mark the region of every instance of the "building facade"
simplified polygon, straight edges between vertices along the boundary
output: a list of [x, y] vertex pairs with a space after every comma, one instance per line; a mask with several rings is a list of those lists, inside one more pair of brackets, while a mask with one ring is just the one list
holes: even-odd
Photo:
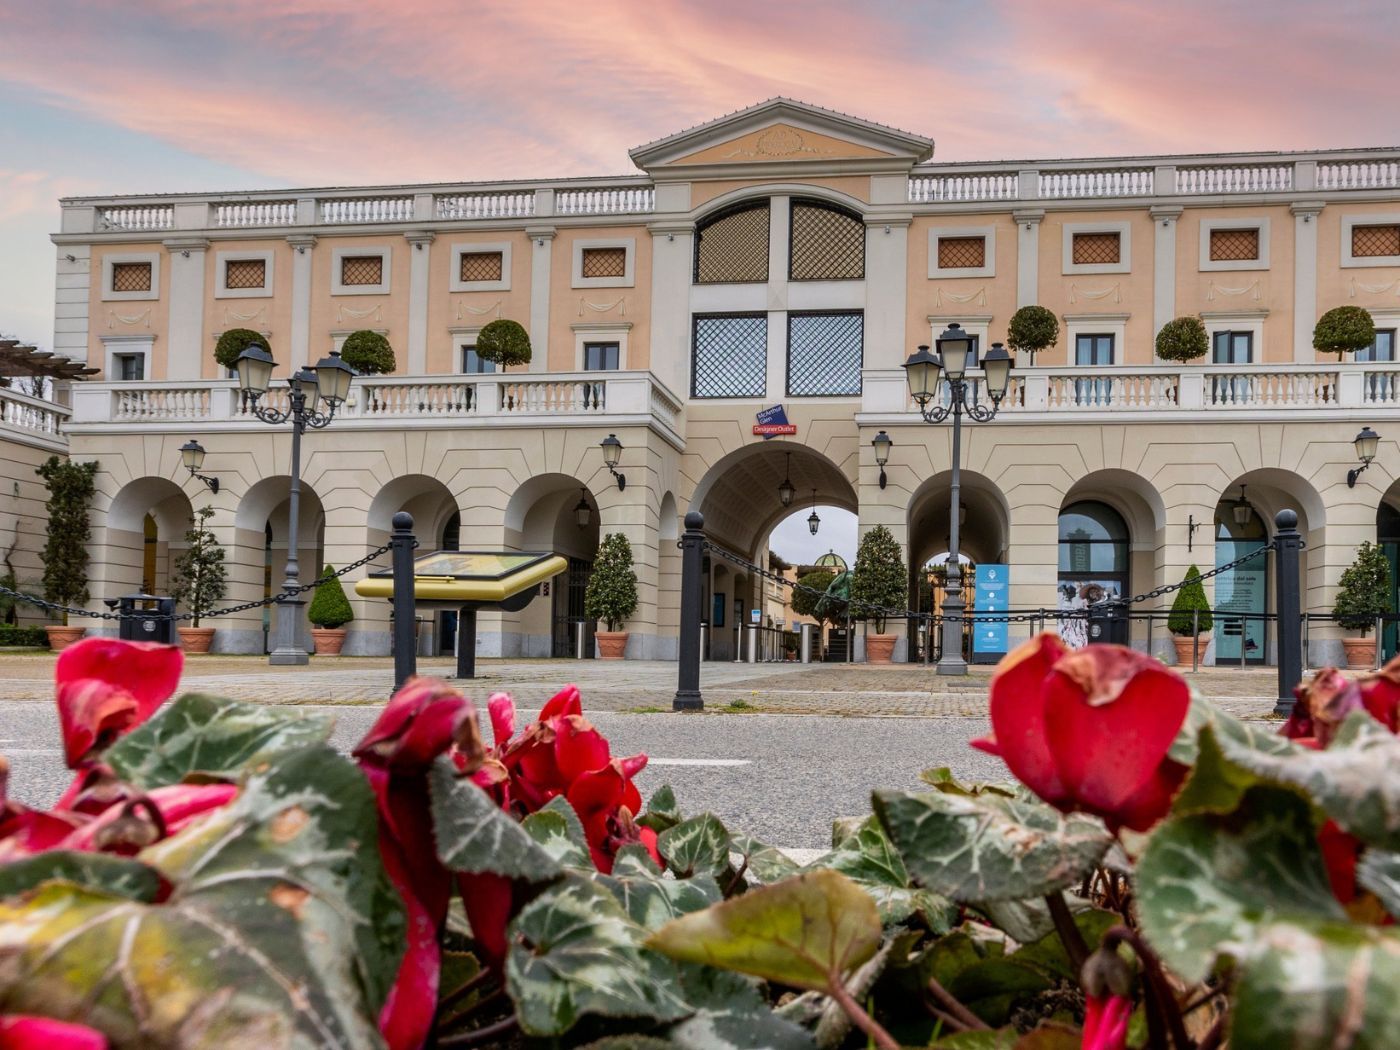
[[[103, 378], [74, 388], [68, 434], [73, 457], [100, 461], [93, 602], [144, 586], [161, 592], [191, 509], [208, 503], [231, 562], [230, 602], [270, 594], [292, 541], [304, 567], [350, 563], [383, 542], [395, 511], [412, 512], [422, 547], [550, 549], [571, 559], [571, 571], [522, 613], [482, 616], [481, 654], [566, 655], [598, 536], [622, 531], [634, 546], [642, 601], [630, 626], [629, 656], [667, 659], [677, 651], [680, 518], [699, 509], [711, 540], [760, 565], [772, 526], [805, 503], [841, 506], [893, 532], [916, 567], [948, 548], [950, 427], [924, 425], [908, 398], [901, 362], [955, 321], [988, 347], [1020, 305], [1043, 304], [1060, 319], [1059, 343], [1017, 367], [999, 417], [964, 429], [962, 543], [973, 561], [1008, 564], [1012, 608], [1056, 608], [1095, 587], [1128, 595], [1151, 590], [1266, 541], [1279, 508], [1295, 508], [1305, 535], [1304, 606], [1325, 612], [1360, 540], [1384, 539], [1399, 492], [1400, 150], [936, 164], [930, 139], [780, 98], [632, 150], [640, 175], [622, 178], [64, 200], [57, 244], [57, 351], [103, 368]], [[234, 327], [263, 332], [285, 377], [365, 328], [386, 334], [398, 356], [394, 374], [362, 378], [335, 423], [305, 438], [300, 535], [287, 536], [289, 433], [253, 420], [212, 351], [219, 334]], [[704, 596], [712, 658], [731, 658], [735, 626], [765, 602], [761, 579], [712, 557]], [[1379, 332], [1374, 347], [1342, 362], [1313, 351], [1311, 330], [1322, 311], [1346, 303], [1369, 309]], [[494, 371], [473, 352], [476, 333], [501, 316], [525, 325], [534, 349], [529, 365]], [[1187, 366], [1156, 359], [1153, 338], [1165, 322], [1199, 314], [1210, 333], [1211, 354]], [[386, 652], [388, 604], [356, 599], [348, 652]], [[1270, 630], [1263, 620], [1216, 634], [1219, 660], [1271, 660]], [[262, 652], [267, 624], [254, 613], [220, 622], [216, 649]], [[1272, 606], [1266, 575], [1225, 579], [1215, 601], [1262, 613]], [[179, 445], [199, 438], [222, 488], [213, 496], [180, 467]], [[1353, 488], [1345, 483], [1362, 423], [1381, 432], [1380, 454]], [[1340, 656], [1339, 633], [1323, 624], [1309, 632], [1313, 660]], [[795, 434], [756, 436], [757, 414], [780, 404]], [[622, 442], [623, 489], [606, 469], [598, 442], [611, 433]], [[894, 440], [882, 487], [870, 440], [882, 429]], [[791, 507], [778, 498], [784, 479], [797, 491]]]

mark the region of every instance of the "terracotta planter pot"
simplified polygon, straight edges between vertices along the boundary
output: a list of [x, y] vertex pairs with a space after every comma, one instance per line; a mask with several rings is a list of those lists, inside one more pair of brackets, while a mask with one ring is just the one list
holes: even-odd
[[60, 651], [78, 641], [84, 636], [86, 628], [78, 626], [56, 625], [46, 625], [45, 629], [50, 647], [55, 652]]
[[595, 635], [600, 659], [623, 659], [629, 632], [619, 632], [597, 631]]
[[870, 634], [866, 636], [865, 645], [866, 659], [869, 664], [890, 664], [893, 650], [897, 638], [896, 634]]
[[1342, 639], [1348, 669], [1367, 669], [1374, 668], [1376, 656], [1376, 639], [1372, 637], [1363, 637], [1355, 638], [1349, 637]]
[[1203, 662], [1210, 639], [1210, 634], [1201, 634], [1195, 640], [1191, 636], [1173, 635], [1172, 640], [1176, 650], [1177, 660], [1177, 666], [1188, 668], [1193, 664], [1193, 641], [1198, 642], [1198, 650], [1197, 664]]
[[215, 631], [213, 627], [178, 627], [179, 644], [182, 651], [188, 654], [205, 654], [209, 652]]
[[311, 630], [315, 655], [340, 655], [347, 634], [347, 630], [343, 628], [330, 629], [314, 627]]

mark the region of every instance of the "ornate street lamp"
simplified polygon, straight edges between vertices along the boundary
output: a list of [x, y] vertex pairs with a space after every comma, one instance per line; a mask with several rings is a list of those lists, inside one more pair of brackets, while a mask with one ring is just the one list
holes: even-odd
[[810, 533], [814, 536], [818, 534], [820, 523], [820, 519], [816, 510], [816, 490], [813, 488], [813, 509], [807, 520]]
[[[292, 422], [292, 437], [288, 527], [288, 551], [282, 591], [293, 591], [299, 586], [298, 537], [300, 491], [300, 439], [305, 429], [320, 429], [329, 425], [339, 407], [347, 398], [355, 371], [334, 352], [320, 360], [313, 369], [301, 369], [288, 380], [288, 407], [283, 411], [258, 404], [260, 398], [268, 391], [275, 362], [268, 351], [258, 346], [248, 346], [234, 362], [243, 397], [256, 418], [271, 425]], [[309, 661], [307, 653], [296, 639], [303, 599], [298, 595], [280, 600], [273, 650], [268, 659], [271, 665], [306, 665]]]
[[795, 494], [795, 489], [790, 479], [790, 463], [791, 453], [787, 452], [784, 481], [778, 486], [778, 493], [781, 505], [786, 508], [792, 504]]
[[1378, 450], [1379, 435], [1366, 425], [1358, 434], [1354, 440], [1354, 447], [1361, 466], [1348, 471], [1347, 478], [1348, 487], [1354, 487], [1359, 476], [1370, 465]]
[[1245, 484], [1242, 482], [1240, 496], [1232, 502], [1232, 516], [1236, 525], [1242, 528], [1248, 526], [1253, 518], [1254, 512], [1245, 495]]
[[[964, 603], [962, 595], [962, 574], [959, 553], [961, 516], [960, 481], [961, 426], [964, 413], [977, 422], [988, 422], [995, 417], [1009, 384], [1012, 360], [1002, 344], [994, 344], [983, 358], [983, 384], [992, 406], [981, 405], [966, 378], [967, 370], [978, 366], [972, 337], [957, 324], [951, 324], [936, 341], [936, 355], [924, 344], [904, 362], [910, 392], [925, 422], [937, 424], [952, 416], [953, 426], [949, 548], [943, 615], [943, 648], [936, 672], [940, 675], [967, 675], [967, 665], [961, 654]], [[940, 379], [947, 379], [946, 405]]]
[[886, 488], [887, 478], [884, 468], [888, 461], [893, 441], [883, 429], [872, 440], [876, 463], [880, 467], [879, 486], [882, 490]]
[[198, 473], [202, 466], [207, 452], [197, 440], [192, 439], [180, 447], [183, 464], [193, 477], [201, 481], [215, 494], [219, 493], [220, 483], [218, 477], [210, 477]]
[[625, 476], [617, 470], [624, 447], [615, 434], [610, 433], [607, 437], [600, 442], [605, 466], [616, 479], [618, 490], [624, 490], [626, 482]]
[[574, 508], [574, 513], [576, 524], [580, 529], [588, 527], [591, 521], [591, 508], [587, 500], [586, 494], [586, 490], [581, 490], [581, 496], [579, 501]]

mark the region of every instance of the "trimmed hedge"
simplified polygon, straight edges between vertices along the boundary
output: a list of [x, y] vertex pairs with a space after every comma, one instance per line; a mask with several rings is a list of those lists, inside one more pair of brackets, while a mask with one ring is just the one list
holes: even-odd
[[1168, 631], [1175, 635], [1189, 637], [1193, 632], [1193, 609], [1199, 613], [1194, 625], [1201, 635], [1211, 631], [1213, 623], [1210, 607], [1200, 576], [1200, 570], [1193, 564], [1188, 569], [1183, 579], [1184, 585], [1176, 593], [1168, 619]]
[[1364, 639], [1374, 627], [1378, 616], [1394, 612], [1393, 594], [1390, 584], [1390, 566], [1382, 547], [1364, 540], [1358, 547], [1355, 560], [1341, 575], [1334, 607], [1334, 618], [1345, 628], [1359, 631]]
[[1013, 314], [1008, 326], [1007, 346], [1014, 351], [1024, 351], [1031, 355], [1033, 362], [1035, 354], [1055, 344], [1058, 340], [1059, 330], [1058, 320], [1052, 311], [1040, 305], [1027, 305], [1019, 309]]
[[397, 367], [395, 354], [387, 338], [380, 333], [372, 330], [361, 330], [353, 333], [346, 338], [340, 352], [342, 360], [362, 375], [373, 375], [390, 373]]
[[271, 353], [270, 344], [262, 334], [253, 330], [242, 328], [236, 328], [223, 332], [215, 346], [214, 355], [217, 363], [225, 368], [232, 369], [241, 353], [251, 345], [257, 345]]
[[1317, 351], [1341, 355], [1348, 352], [1354, 352], [1371, 345], [1375, 339], [1375, 326], [1370, 313], [1359, 306], [1340, 306], [1329, 310], [1321, 316], [1314, 329], [1313, 346]]
[[7, 624], [0, 624], [0, 647], [36, 647], [47, 648], [49, 644], [47, 634], [42, 626], [19, 626]]
[[1209, 339], [1203, 320], [1198, 316], [1182, 316], [1167, 322], [1157, 335], [1155, 346], [1157, 356], [1165, 360], [1180, 362], [1190, 362], [1204, 357], [1209, 351]]
[[532, 351], [528, 333], [520, 323], [506, 318], [501, 318], [486, 324], [477, 335], [476, 352], [480, 358], [503, 366], [525, 364], [531, 360]]
[[[337, 629], [354, 620], [354, 614], [346, 596], [339, 577], [332, 577], [317, 586], [307, 614], [309, 622], [321, 629]], [[327, 563], [321, 576], [326, 576], [335, 571], [331, 565]]]

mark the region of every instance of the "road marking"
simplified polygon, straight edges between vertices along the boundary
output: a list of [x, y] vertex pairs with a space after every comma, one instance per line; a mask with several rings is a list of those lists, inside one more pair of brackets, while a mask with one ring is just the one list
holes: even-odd
[[744, 766], [751, 764], [751, 760], [725, 759], [694, 759], [672, 758], [649, 758], [648, 764], [660, 766], [698, 766], [721, 767]]

